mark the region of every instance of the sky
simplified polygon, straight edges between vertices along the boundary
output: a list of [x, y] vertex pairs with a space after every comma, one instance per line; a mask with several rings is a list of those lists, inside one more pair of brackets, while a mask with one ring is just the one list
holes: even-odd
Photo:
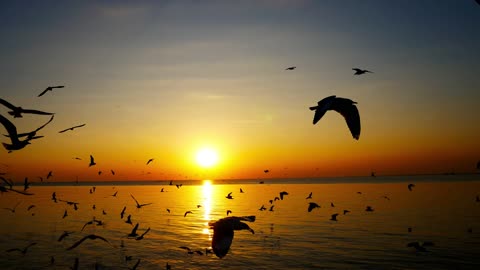
[[[420, 1], [344, 0], [258, 0], [244, 1], [1, 1], [0, 6], [0, 97], [17, 106], [56, 113], [54, 120], [39, 133], [45, 137], [34, 141], [24, 149], [10, 153], [0, 149], [0, 171], [15, 179], [44, 177], [53, 170], [53, 181], [86, 180], [236, 179], [241, 178], [361, 176], [375, 171], [378, 175], [457, 172], [475, 172], [475, 166], [480, 157], [480, 127], [478, 123], [480, 92], [480, 6], [472, 0], [424, 0]], [[342, 116], [331, 110], [316, 125], [312, 125], [313, 113], [308, 108], [329, 95], [353, 99], [357, 104], [361, 119], [361, 135], [358, 141], [353, 139]], [[20, 132], [31, 131], [49, 120], [49, 116], [31, 115], [13, 119], [2, 106], [0, 113], [10, 119]], [[218, 164], [209, 168], [201, 167], [195, 160], [196, 153], [204, 147], [218, 152]], [[36, 96], [49, 85], [66, 85], [40, 97]], [[353, 76], [353, 67], [371, 70], [375, 73]], [[59, 134], [59, 130], [84, 123], [85, 127]], [[88, 168], [90, 154], [95, 157], [96, 166]], [[291, 66], [297, 66], [293, 71], [284, 70]], [[156, 159], [146, 166], [149, 158]]]

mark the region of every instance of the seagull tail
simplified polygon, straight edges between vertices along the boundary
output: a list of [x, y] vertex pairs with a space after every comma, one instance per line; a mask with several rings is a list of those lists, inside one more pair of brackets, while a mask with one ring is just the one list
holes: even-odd
[[318, 107], [319, 106], [315, 106], [313, 107], [309, 107], [309, 109], [313, 111], [317, 109]]

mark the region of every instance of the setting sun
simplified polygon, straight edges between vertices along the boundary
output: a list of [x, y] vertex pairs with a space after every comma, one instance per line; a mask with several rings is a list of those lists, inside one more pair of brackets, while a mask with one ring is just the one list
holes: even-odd
[[208, 168], [213, 166], [217, 164], [218, 162], [218, 155], [216, 151], [212, 149], [208, 148], [204, 148], [200, 150], [199, 150], [196, 155], [196, 161], [200, 166]]

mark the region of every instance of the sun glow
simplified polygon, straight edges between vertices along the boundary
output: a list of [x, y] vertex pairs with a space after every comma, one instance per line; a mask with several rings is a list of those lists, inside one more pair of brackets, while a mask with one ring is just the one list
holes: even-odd
[[200, 150], [199, 150], [196, 155], [196, 162], [202, 167], [208, 168], [213, 166], [217, 164], [218, 162], [218, 155], [216, 151], [210, 148], [204, 148]]
[[203, 204], [204, 214], [205, 226], [203, 230], [202, 231], [203, 234], [207, 234], [209, 236], [209, 240], [211, 240], [211, 232], [209, 228], [208, 222], [211, 220], [210, 216], [212, 203], [211, 199], [212, 195], [212, 192], [213, 188], [210, 180], [204, 180], [203, 185], [203, 195], [204, 199]]

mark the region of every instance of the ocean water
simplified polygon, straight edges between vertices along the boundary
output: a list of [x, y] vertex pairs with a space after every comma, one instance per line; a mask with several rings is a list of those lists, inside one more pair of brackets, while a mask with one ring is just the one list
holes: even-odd
[[[480, 202], [475, 201], [480, 192], [480, 176], [475, 176], [467, 181], [452, 176], [448, 179], [439, 176], [427, 179], [411, 177], [408, 182], [383, 180], [379, 176], [375, 183], [320, 183], [313, 181], [266, 181], [265, 185], [254, 181], [233, 182], [234, 184], [211, 181], [198, 185], [184, 185], [178, 188], [174, 185], [97, 185], [94, 193], [90, 193], [91, 185], [32, 186], [29, 190], [34, 196], [26, 196], [10, 192], [0, 195], [0, 226], [2, 233], [0, 244], [0, 269], [70, 269], [74, 264], [75, 258], [79, 258], [79, 269], [130, 269], [140, 259], [139, 269], [165, 269], [167, 263], [174, 269], [480, 269]], [[236, 231], [230, 252], [221, 260], [213, 254], [204, 255], [188, 254], [180, 245], [203, 251], [211, 246], [212, 231], [207, 222], [226, 217], [226, 210], [232, 210], [231, 216], [256, 215], [256, 221], [248, 224], [256, 232]], [[152, 228], [141, 241], [126, 237], [134, 227], [124, 222], [130, 213], [133, 224], [139, 223], [138, 234]], [[109, 243], [98, 240], [87, 240], [73, 250], [65, 250], [87, 234], [95, 234], [106, 238]], [[427, 247], [427, 252], [420, 252], [406, 245], [414, 241], [431, 241], [435, 245]], [[55, 191], [58, 199], [78, 202], [78, 210], [63, 202], [54, 203], [50, 198]], [[12, 248], [22, 248], [35, 241], [24, 256], [19, 252], [5, 252]], [[290, 193], [281, 200], [273, 201], [273, 211], [269, 211], [270, 203], [282, 190]], [[81, 231], [82, 227], [94, 217], [103, 222], [102, 226], [88, 225]], [[317, 202], [321, 207], [307, 213], [308, 202]], [[132, 195], [141, 203], [153, 203], [137, 210]], [[56, 241], [64, 231], [74, 232], [61, 242]], [[339, 213], [337, 222], [329, 220], [333, 213]], [[123, 206], [127, 207], [124, 219], [119, 218]], [[407, 187], [409, 182], [417, 185], [410, 192]], [[375, 211], [366, 213], [365, 206], [371, 206]], [[19, 203], [14, 214], [5, 208], [12, 208]], [[232, 191], [233, 200], [225, 198]], [[132, 261], [126, 261], [124, 256], [132, 256]], [[267, 211], [258, 211], [263, 204]], [[51, 255], [56, 261], [50, 265]], [[65, 209], [68, 216], [62, 219]], [[312, 199], [305, 199], [312, 192]], [[31, 205], [36, 205], [30, 210], [26, 209]], [[343, 209], [351, 211], [344, 215]], [[186, 211], [193, 212], [184, 217]], [[110, 196], [117, 192], [117, 197]]]

